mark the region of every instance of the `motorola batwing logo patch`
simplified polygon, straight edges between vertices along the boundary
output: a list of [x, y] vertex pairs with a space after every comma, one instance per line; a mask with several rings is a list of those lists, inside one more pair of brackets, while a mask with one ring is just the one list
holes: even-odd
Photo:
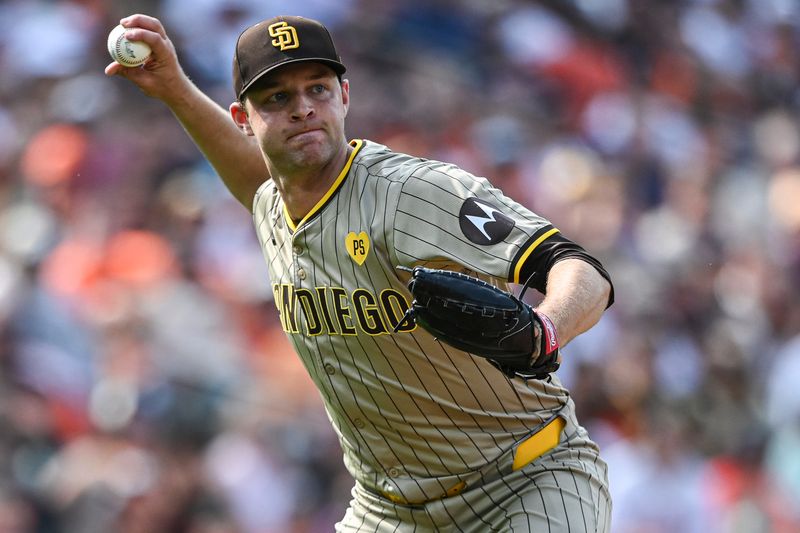
[[491, 204], [473, 197], [466, 200], [462, 206], [459, 215], [460, 228], [464, 234], [471, 242], [481, 245], [487, 245], [499, 243], [509, 235], [515, 224], [513, 220], [504, 214]]

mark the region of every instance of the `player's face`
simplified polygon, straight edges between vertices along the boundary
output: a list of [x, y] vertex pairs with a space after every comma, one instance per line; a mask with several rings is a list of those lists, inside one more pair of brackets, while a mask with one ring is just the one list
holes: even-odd
[[280, 170], [287, 171], [320, 168], [332, 160], [339, 150], [346, 149], [347, 145], [344, 129], [344, 121], [349, 103], [349, 88], [347, 80], [340, 82], [333, 70], [322, 64], [311, 62], [303, 62], [282, 67], [264, 77], [258, 84], [247, 92], [245, 104], [249, 125], [268, 161]]

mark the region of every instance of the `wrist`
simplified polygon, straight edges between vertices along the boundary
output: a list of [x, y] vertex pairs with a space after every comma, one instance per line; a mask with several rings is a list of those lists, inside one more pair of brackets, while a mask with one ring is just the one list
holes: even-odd
[[556, 326], [547, 314], [538, 309], [533, 308], [533, 312], [538, 322], [539, 329], [538, 344], [538, 353], [535, 360], [549, 357], [553, 352], [557, 352], [560, 346]]
[[177, 115], [190, 112], [197, 107], [197, 101], [207, 98], [191, 80], [188, 76], [181, 72], [169, 86], [169, 90], [163, 94], [157, 96]]

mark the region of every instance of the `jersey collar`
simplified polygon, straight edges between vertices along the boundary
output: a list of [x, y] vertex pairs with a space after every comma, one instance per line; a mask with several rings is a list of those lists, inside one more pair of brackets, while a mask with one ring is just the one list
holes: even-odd
[[327, 192], [319, 201], [303, 218], [298, 224], [295, 224], [289, 214], [285, 204], [283, 210], [285, 220], [289, 229], [293, 232], [318, 213], [322, 209], [341, 186], [351, 167], [356, 155], [364, 144], [364, 140], [352, 140], [349, 144], [354, 147], [346, 163], [338, 176]]

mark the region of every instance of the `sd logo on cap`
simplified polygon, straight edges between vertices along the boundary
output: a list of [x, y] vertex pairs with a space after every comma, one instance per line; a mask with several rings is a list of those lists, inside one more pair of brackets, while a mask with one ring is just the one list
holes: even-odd
[[290, 16], [279, 16], [254, 24], [242, 32], [237, 41], [233, 62], [233, 85], [237, 98], [241, 100], [245, 92], [260, 78], [274, 69], [286, 64], [304, 61], [313, 61], [322, 63], [330, 67], [340, 76], [347, 70], [342, 63], [329, 32], [326, 27], [316, 21], [302, 17]]

